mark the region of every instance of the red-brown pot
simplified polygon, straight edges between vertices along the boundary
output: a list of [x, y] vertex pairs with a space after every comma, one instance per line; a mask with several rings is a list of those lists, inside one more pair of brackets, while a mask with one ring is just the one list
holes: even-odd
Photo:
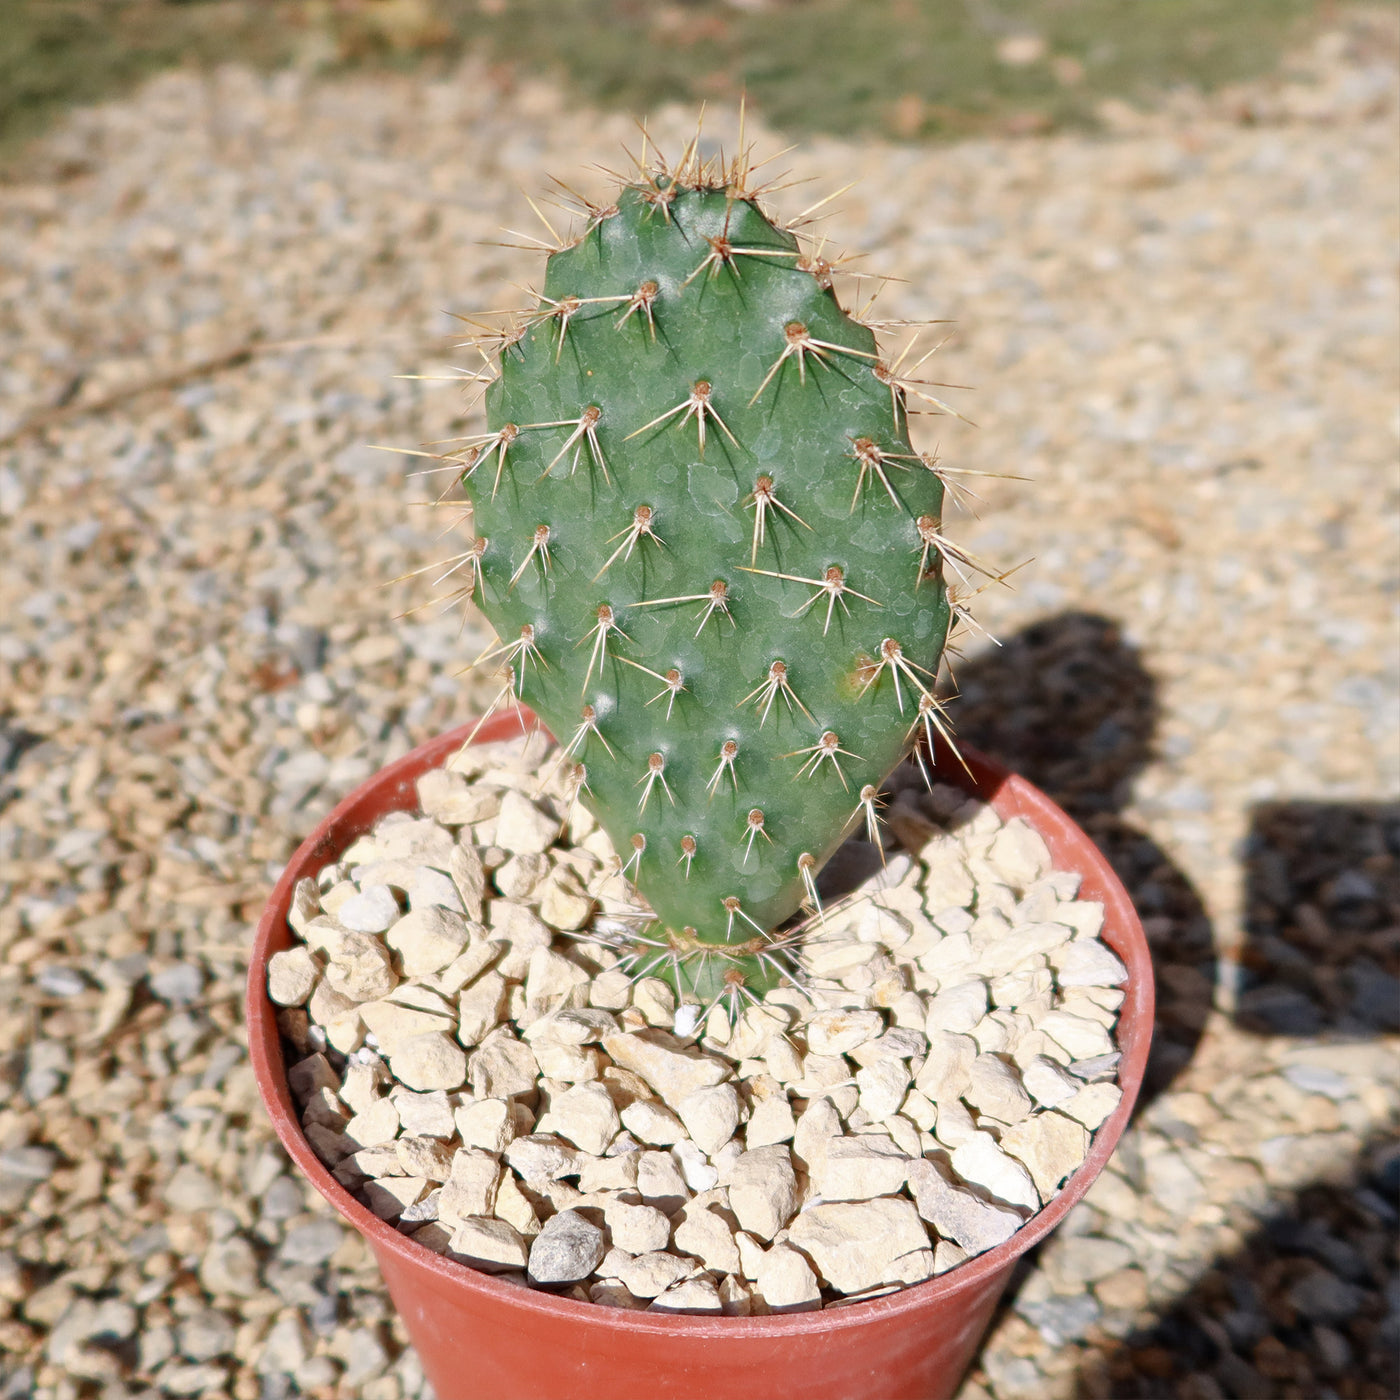
[[[308, 1145], [292, 1102], [273, 1006], [266, 995], [266, 961], [292, 942], [286, 918], [295, 882], [332, 861], [386, 812], [416, 807], [416, 779], [445, 761], [473, 732], [469, 725], [439, 737], [385, 768], [338, 805], [296, 852], [277, 884], [257, 928], [246, 995], [250, 1053], [260, 1091], [282, 1144], [319, 1192], [366, 1238], [439, 1400], [814, 1400], [925, 1400], [952, 1395], [976, 1351], [1017, 1260], [1060, 1222], [1101, 1171], [1124, 1129], [1143, 1079], [1153, 1019], [1153, 981], [1146, 938], [1127, 894], [1101, 853], [1067, 815], [1031, 784], [970, 751], [971, 778], [954, 762], [939, 763], [941, 775], [989, 802], [1002, 817], [1023, 816], [1043, 835], [1057, 867], [1082, 874], [1081, 898], [1101, 900], [1106, 908], [1102, 937], [1127, 966], [1128, 980], [1118, 1028], [1122, 1101], [1095, 1135], [1089, 1155], [1056, 1198], [1011, 1239], [938, 1278], [879, 1299], [816, 1312], [752, 1318], [672, 1316], [602, 1307], [506, 1284], [420, 1247], [375, 1216], [337, 1182]], [[521, 717], [509, 712], [486, 721], [475, 734], [481, 743], [519, 734]]]

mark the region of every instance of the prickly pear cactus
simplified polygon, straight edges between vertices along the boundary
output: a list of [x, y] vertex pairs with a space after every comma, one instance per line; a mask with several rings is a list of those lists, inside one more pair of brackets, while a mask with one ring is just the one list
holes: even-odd
[[931, 692], [950, 620], [940, 523], [945, 485], [936, 462], [909, 444], [905, 381], [881, 359], [873, 332], [837, 304], [830, 266], [762, 212], [740, 165], [702, 166], [692, 153], [679, 169], [654, 167], [589, 216], [586, 234], [549, 255], [543, 294], [497, 341], [499, 373], [486, 392], [488, 428], [459, 455], [475, 518], [475, 597], [501, 638], [492, 659], [508, 668], [507, 692], [536, 709], [580, 771], [583, 799], [600, 820], [657, 918], [645, 960], [703, 1000], [739, 983], [761, 990], [784, 970], [773, 933], [816, 893], [812, 878], [846, 834], [877, 822], [877, 788], [921, 733], [939, 724]]

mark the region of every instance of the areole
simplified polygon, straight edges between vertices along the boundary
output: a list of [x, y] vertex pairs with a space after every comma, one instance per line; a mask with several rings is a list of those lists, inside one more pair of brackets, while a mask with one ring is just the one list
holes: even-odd
[[294, 854], [270, 898], [256, 931], [246, 995], [250, 1053], [259, 1089], [281, 1142], [310, 1182], [367, 1239], [439, 1400], [716, 1400], [744, 1396], [775, 1400], [912, 1400], [951, 1396], [973, 1357], [1018, 1258], [1049, 1233], [1090, 1188], [1124, 1131], [1144, 1075], [1153, 1021], [1153, 980], [1147, 942], [1128, 895], [1102, 855], [1068, 816], [1035, 787], [975, 753], [965, 753], [971, 777], [949, 759], [940, 771], [990, 803], [1003, 818], [1021, 815], [1041, 833], [1058, 868], [1080, 872], [1083, 897], [1104, 902], [1103, 938], [1129, 969], [1118, 1029], [1122, 1102], [1094, 1136], [1089, 1156], [1056, 1197], [1010, 1240], [935, 1279], [878, 1299], [796, 1315], [747, 1318], [668, 1316], [602, 1307], [512, 1286], [438, 1256], [380, 1220], [335, 1181], [303, 1136], [290, 1093], [274, 1009], [266, 994], [266, 961], [291, 941], [286, 919], [294, 884], [333, 859], [386, 812], [414, 807], [416, 778], [444, 761], [472, 735], [478, 743], [509, 739], [539, 721], [523, 709], [445, 734], [384, 769], [339, 804]]

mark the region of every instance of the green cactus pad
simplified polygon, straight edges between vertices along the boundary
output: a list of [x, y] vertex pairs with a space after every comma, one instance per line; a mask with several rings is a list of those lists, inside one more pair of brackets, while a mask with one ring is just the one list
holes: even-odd
[[475, 596], [501, 639], [494, 659], [513, 668], [513, 695], [533, 707], [584, 771], [583, 799], [602, 823], [652, 909], [683, 990], [712, 995], [726, 983], [770, 984], [775, 964], [759, 955], [808, 895], [811, 877], [846, 835], [876, 819], [875, 790], [936, 715], [931, 694], [951, 616], [942, 576], [942, 477], [910, 444], [903, 390], [880, 359], [873, 331], [844, 313], [831, 288], [830, 270], [729, 180], [667, 173], [625, 187], [577, 243], [551, 254], [541, 301], [505, 336], [487, 398], [488, 428], [462, 458], [478, 536]]

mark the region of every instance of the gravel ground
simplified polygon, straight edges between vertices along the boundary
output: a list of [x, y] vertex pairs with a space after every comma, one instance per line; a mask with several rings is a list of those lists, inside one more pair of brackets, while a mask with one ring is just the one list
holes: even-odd
[[[413, 573], [448, 551], [422, 486], [368, 442], [412, 443], [463, 431], [456, 388], [393, 375], [445, 372], [455, 312], [510, 303], [536, 261], [485, 241], [529, 216], [518, 192], [615, 154], [635, 133], [623, 118], [565, 111], [555, 91], [466, 68], [450, 81], [167, 75], [127, 102], [76, 115], [0, 193], [0, 518], [0, 863], [0, 1396], [422, 1396], [426, 1387], [365, 1250], [290, 1174], [259, 1113], [240, 1038], [239, 998], [251, 925], [279, 863], [334, 799], [408, 746], [473, 713], [484, 686], [456, 674], [481, 645], [477, 621], [421, 605], [432, 589]], [[1110, 134], [980, 142], [940, 149], [817, 142], [783, 159], [824, 191], [859, 176], [829, 234], [895, 275], [884, 314], [955, 319], [938, 377], [981, 387], [957, 398], [979, 429], [940, 419], [926, 434], [951, 464], [1032, 477], [993, 483], [960, 537], [1006, 565], [1036, 557], [980, 609], [1004, 647], [973, 639], [957, 672], [961, 732], [1032, 776], [1084, 819], [1130, 883], [1157, 950], [1163, 1007], [1148, 1099], [1109, 1172], [1023, 1275], [962, 1396], [1377, 1396], [1396, 1393], [1400, 1282], [1397, 1277], [1400, 775], [1395, 716], [1396, 28], [1392, 12], [1349, 12], [1278, 80], [1141, 115], [1113, 107]], [[653, 130], [675, 143], [690, 118], [663, 112]]]

